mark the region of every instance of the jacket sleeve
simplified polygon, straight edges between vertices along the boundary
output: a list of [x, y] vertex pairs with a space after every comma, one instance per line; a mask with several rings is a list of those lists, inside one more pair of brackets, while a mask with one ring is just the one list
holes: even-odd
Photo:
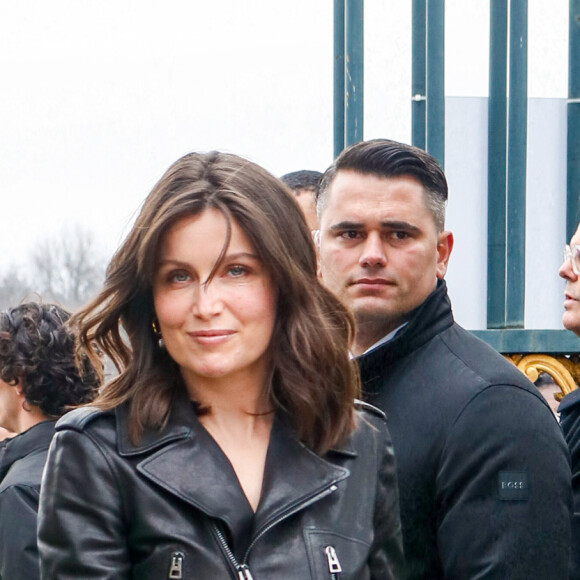
[[37, 542], [36, 536], [38, 500], [38, 491], [30, 486], [21, 485], [8, 487], [0, 493], [0, 579], [19, 579], [36, 580], [40, 579], [39, 570]]
[[399, 507], [399, 496], [395, 457], [390, 435], [385, 426], [385, 444], [383, 450], [379, 455], [379, 463], [374, 518], [374, 538], [370, 553], [369, 564], [372, 579], [381, 580], [403, 580], [404, 563], [402, 535]]
[[570, 546], [571, 485], [568, 452], [558, 424], [548, 407], [535, 395], [523, 389], [512, 386], [497, 385], [487, 388], [472, 399], [452, 426], [441, 457], [436, 480], [437, 528], [437, 540], [445, 579], [461, 580], [497, 578], [549, 580], [566, 580]]
[[114, 580], [130, 579], [130, 562], [123, 513], [122, 499], [110, 458], [102, 447], [88, 433], [69, 430], [64, 430], [56, 433], [50, 448], [41, 489], [38, 528], [38, 542], [42, 580]]

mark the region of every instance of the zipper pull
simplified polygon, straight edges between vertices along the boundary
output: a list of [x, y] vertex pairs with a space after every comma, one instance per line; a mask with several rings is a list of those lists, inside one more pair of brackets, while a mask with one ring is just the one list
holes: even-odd
[[342, 573], [342, 568], [337, 555], [336, 551], [334, 547], [329, 545], [324, 549], [327, 559], [329, 573], [333, 574]]
[[238, 580], [253, 580], [253, 577], [250, 571], [248, 566], [244, 564], [237, 566], [238, 578]]
[[183, 565], [184, 555], [180, 552], [173, 552], [171, 555], [171, 561], [168, 576], [169, 579], [176, 580], [183, 580]]

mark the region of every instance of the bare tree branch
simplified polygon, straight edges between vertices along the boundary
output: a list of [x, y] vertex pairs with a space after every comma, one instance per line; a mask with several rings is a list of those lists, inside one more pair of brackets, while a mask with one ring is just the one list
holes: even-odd
[[5, 308], [19, 303], [27, 293], [35, 292], [44, 301], [56, 302], [70, 309], [74, 309], [94, 297], [101, 287], [104, 279], [105, 259], [101, 250], [95, 240], [93, 233], [79, 225], [64, 228], [56, 235], [39, 239], [30, 255], [29, 280], [19, 276], [16, 267], [11, 267], [4, 275], [0, 274], [0, 307]]

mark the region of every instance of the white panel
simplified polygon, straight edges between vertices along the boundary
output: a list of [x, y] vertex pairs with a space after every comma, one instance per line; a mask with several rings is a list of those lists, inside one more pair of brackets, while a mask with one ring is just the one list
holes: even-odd
[[[446, 97], [446, 173], [449, 184], [449, 200], [447, 214], [447, 226], [455, 235], [455, 245], [446, 277], [457, 321], [468, 329], [486, 329], [487, 254], [487, 98]], [[527, 171], [525, 329], [561, 329], [563, 285], [557, 274], [565, 241], [566, 178], [566, 99], [530, 99], [528, 106], [528, 150]]]
[[528, 139], [526, 234], [525, 329], [562, 329], [561, 318], [563, 310], [563, 282], [558, 276], [557, 271], [561, 263], [566, 233], [566, 103], [564, 99], [538, 99], [529, 99], [528, 108]]
[[449, 197], [446, 227], [454, 233], [455, 243], [446, 277], [456, 319], [462, 325], [470, 329], [482, 329], [486, 328], [487, 259], [487, 99], [479, 97], [447, 97], [446, 102], [446, 131], [445, 170], [449, 186]]

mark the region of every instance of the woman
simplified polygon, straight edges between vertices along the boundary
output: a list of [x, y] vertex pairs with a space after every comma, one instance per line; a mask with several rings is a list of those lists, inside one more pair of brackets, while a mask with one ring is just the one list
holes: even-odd
[[16, 435], [0, 443], [0, 579], [21, 579], [33, 580], [40, 577], [36, 536], [38, 503], [42, 472], [57, 418], [64, 414], [69, 406], [82, 404], [91, 401], [97, 393], [98, 383], [97, 375], [84, 356], [80, 372], [75, 365], [74, 335], [64, 326], [70, 314], [55, 304], [26, 303], [0, 313], [0, 425]]
[[97, 299], [77, 315], [82, 347], [96, 345], [116, 363], [121, 374], [108, 384], [93, 407], [73, 411], [60, 425], [49, 455], [41, 505], [39, 540], [44, 578], [183, 578], [222, 579], [395, 578], [402, 559], [397, 491], [392, 446], [382, 418], [374, 410], [355, 412], [352, 402], [359, 385], [347, 352], [353, 325], [343, 306], [317, 282], [315, 253], [301, 212], [286, 188], [265, 170], [232, 154], [188, 154], [170, 167], [148, 196], [133, 228], [109, 265], [105, 287]]

